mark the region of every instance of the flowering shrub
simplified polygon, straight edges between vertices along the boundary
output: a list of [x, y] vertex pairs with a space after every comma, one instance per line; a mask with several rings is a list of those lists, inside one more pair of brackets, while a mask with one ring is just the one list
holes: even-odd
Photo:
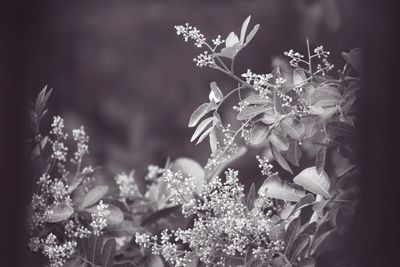
[[[239, 37], [232, 31], [224, 41], [219, 35], [208, 44], [206, 37], [197, 28], [187, 24], [175, 27], [177, 34], [182, 36], [186, 42], [193, 41], [196, 47], [209, 49], [193, 59], [197, 66], [215, 69], [231, 77], [238, 86], [224, 94], [215, 81], [210, 83], [209, 101], [200, 105], [190, 117], [189, 127], [196, 127], [191, 140], [199, 143], [208, 138], [210, 145], [211, 155], [205, 167], [190, 159], [182, 158], [166, 162], [164, 167], [150, 165], [145, 180], [147, 184], [145, 193], [139, 190], [134, 172], [116, 174], [115, 181], [119, 189], [119, 195], [109, 195], [107, 186], [94, 184], [95, 168], [83, 165], [84, 156], [89, 153], [88, 138], [83, 127], [72, 131], [73, 140], [76, 144], [76, 150], [70, 159], [63, 119], [55, 115], [49, 134], [43, 137], [41, 133], [41, 121], [47, 112], [44, 107], [52, 91], [44, 88], [38, 96], [31, 113], [35, 145], [32, 156], [41, 174], [32, 198], [28, 227], [31, 235], [30, 246], [32, 251], [42, 253], [48, 266], [162, 266], [167, 263], [180, 266], [315, 266], [334, 239], [345, 235], [350, 228], [358, 199], [356, 134], [355, 127], [357, 111], [354, 105], [358, 91], [361, 87], [360, 50], [354, 49], [342, 55], [345, 61], [343, 69], [333, 74], [334, 66], [329, 61], [329, 53], [321, 45], [312, 50], [307, 40], [307, 56], [291, 50], [284, 53], [291, 67], [290, 73], [281, 73], [279, 68], [265, 74], [257, 74], [249, 69], [241, 75], [235, 74], [234, 64], [236, 56], [254, 37], [260, 25], [255, 25], [248, 34], [250, 16], [244, 21]], [[239, 171], [227, 168], [229, 163], [245, 154], [247, 145], [255, 147], [264, 155], [256, 157], [264, 181], [258, 191], [254, 183], [247, 193], [239, 178]], [[236, 129], [220, 118], [219, 110], [227, 98], [236, 94], [240, 100], [233, 108], [240, 126]], [[339, 154], [346, 160], [334, 170], [327, 170], [326, 162]], [[301, 161], [303, 153], [315, 157], [314, 166], [304, 166]], [[294, 176], [292, 180], [282, 179], [282, 171]], [[293, 165], [302, 170], [297, 173], [293, 171]]]

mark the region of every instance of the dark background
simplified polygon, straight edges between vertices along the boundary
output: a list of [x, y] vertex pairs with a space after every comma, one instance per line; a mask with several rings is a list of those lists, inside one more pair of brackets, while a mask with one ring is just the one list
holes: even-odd
[[[22, 254], [24, 244], [23, 223], [23, 209], [31, 194], [29, 169], [23, 156], [25, 147], [28, 105], [45, 84], [55, 89], [49, 103], [52, 114], [61, 114], [71, 128], [84, 124], [90, 137], [91, 164], [103, 166], [99, 179], [105, 182], [110, 181], [117, 172], [135, 169], [138, 175], [145, 173], [148, 164], [163, 164], [168, 156], [172, 158], [183, 156], [190, 157], [204, 164], [209, 152], [206, 142], [196, 147], [189, 142], [192, 130], [187, 128], [188, 119], [195, 107], [207, 99], [210, 81], [216, 80], [225, 92], [232, 86], [232, 81], [212, 71], [195, 67], [191, 59], [202, 51], [175, 35], [173, 26], [188, 22], [196, 26], [211, 39], [220, 33], [224, 38], [232, 30], [238, 32], [244, 19], [251, 14], [253, 23], [261, 24], [260, 30], [249, 46], [237, 58], [238, 73], [250, 67], [253, 71], [266, 73], [270, 71], [272, 59], [291, 48], [304, 51], [306, 36], [315, 45], [323, 44], [334, 55], [360, 45], [365, 51], [365, 97], [359, 102], [363, 111], [360, 125], [363, 141], [362, 159], [365, 165], [362, 183], [362, 201], [359, 209], [355, 230], [362, 245], [360, 266], [398, 266], [391, 265], [396, 256], [398, 226], [394, 217], [399, 210], [397, 188], [399, 174], [392, 173], [396, 165], [396, 146], [398, 136], [394, 126], [398, 123], [395, 94], [398, 86], [397, 78], [398, 74], [395, 6], [386, 1], [305, 0], [203, 1], [55, 1], [43, 2], [17, 1], [1, 6], [1, 125], [1, 204], [0, 217], [2, 221], [1, 249], [6, 266], [30, 266]], [[340, 57], [335, 56], [334, 63], [340, 63]], [[242, 173], [250, 172], [245, 168], [239, 168]]]

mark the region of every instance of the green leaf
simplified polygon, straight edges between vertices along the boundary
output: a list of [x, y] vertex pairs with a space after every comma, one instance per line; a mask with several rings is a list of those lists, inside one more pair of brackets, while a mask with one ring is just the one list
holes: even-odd
[[305, 207], [310, 206], [314, 201], [314, 197], [312, 194], [308, 193], [300, 199], [296, 204], [292, 210], [287, 216], [283, 217], [282, 218], [282, 219], [286, 219], [290, 217], [290, 216], [294, 214], [298, 211]]
[[265, 180], [263, 184], [258, 191], [258, 195], [288, 201], [298, 201], [305, 195], [305, 191], [301, 189], [296, 188], [292, 186], [285, 181], [284, 181], [277, 175], [271, 175]]
[[251, 16], [248, 16], [243, 23], [241, 28], [240, 39], [241, 44], [244, 44], [245, 40], [245, 35], [251, 18]]
[[310, 241], [310, 237], [307, 235], [298, 235], [294, 242], [293, 241], [292, 249], [288, 252], [287, 256], [291, 262], [297, 257], [298, 257], [301, 252], [306, 248]]
[[196, 145], [202, 142], [211, 132], [214, 128], [213, 126], [212, 126], [208, 128], [199, 138], [196, 144]]
[[101, 265], [105, 267], [109, 267], [113, 263], [115, 254], [116, 246], [116, 242], [114, 238], [109, 238], [105, 243], [103, 247], [101, 255], [100, 260]]
[[198, 193], [199, 193], [203, 186], [205, 177], [205, 172], [202, 166], [197, 162], [189, 158], [185, 158], [183, 157], [175, 160], [173, 164], [171, 169], [174, 171], [181, 171], [184, 175], [188, 176], [192, 176], [196, 178], [196, 189]]
[[339, 206], [339, 209], [336, 215], [335, 222], [336, 227], [337, 231], [340, 235], [343, 235], [347, 233], [351, 226], [354, 218], [355, 210], [356, 206], [355, 203], [344, 203]]
[[295, 69], [293, 72], [293, 83], [297, 86], [295, 87], [299, 87], [303, 85], [304, 82], [305, 84], [306, 79], [307, 79], [305, 74], [303, 70], [299, 69]]
[[50, 223], [54, 223], [63, 221], [67, 219], [74, 213], [74, 209], [70, 206], [65, 204], [53, 204], [49, 206], [49, 211], [53, 212], [48, 216], [48, 217], [46, 221]]
[[326, 173], [324, 172], [320, 174], [317, 173], [316, 167], [310, 167], [305, 169], [300, 173], [293, 179], [293, 182], [301, 186], [305, 189], [315, 194], [321, 195], [325, 197], [326, 198], [330, 198], [331, 196], [329, 192], [330, 182], [328, 177]]
[[298, 267], [314, 267], [316, 266], [315, 263], [314, 259], [312, 257], [308, 257], [303, 259], [295, 266]]
[[209, 106], [211, 104], [207, 103], [204, 103], [200, 105], [192, 114], [189, 121], [188, 127], [193, 127], [197, 125], [197, 124], [200, 120], [203, 117], [210, 111]]
[[240, 43], [238, 36], [233, 32], [231, 32], [228, 36], [225, 41], [226, 47], [233, 47], [235, 45]]
[[250, 105], [264, 105], [268, 104], [272, 106], [273, 104], [273, 102], [271, 100], [263, 98], [261, 98], [259, 94], [251, 94], [242, 101]]
[[216, 102], [214, 103], [218, 103], [223, 99], [223, 95], [221, 91], [217, 85], [216, 82], [211, 82], [210, 85], [211, 90], [209, 95], [209, 99], [210, 101], [214, 100]]
[[253, 38], [257, 32], [260, 26], [259, 24], [256, 24], [247, 36], [246, 39], [245, 46], [248, 45]]
[[151, 214], [143, 219], [140, 225], [143, 226], [149, 225], [150, 224], [155, 223], [160, 219], [166, 217], [180, 209], [180, 205], [176, 205], [174, 206], [165, 208], [157, 211]]
[[286, 244], [285, 255], [289, 255], [288, 254], [292, 248], [292, 245], [296, 238], [300, 228], [301, 224], [300, 217], [297, 217], [291, 221], [287, 228], [284, 240], [285, 244]]
[[354, 48], [353, 50], [352, 48], [348, 54], [348, 61], [352, 67], [356, 70], [358, 74], [361, 74], [362, 72], [362, 49], [358, 48]]
[[215, 129], [213, 128], [209, 135], [210, 147], [212, 153], [215, 153], [217, 149], [217, 138]]
[[94, 187], [86, 193], [80, 206], [81, 209], [83, 209], [91, 206], [96, 203], [100, 200], [107, 194], [108, 190], [108, 186], [106, 185], [99, 185]]
[[317, 154], [315, 163], [316, 167], [316, 168], [318, 175], [321, 175], [323, 173], [325, 165], [326, 157], [326, 146], [321, 146]]
[[268, 139], [274, 147], [276, 147], [278, 151], [284, 151], [288, 150], [289, 146], [289, 141], [286, 137], [282, 135], [278, 132], [273, 130], [268, 137]]
[[326, 242], [333, 233], [337, 231], [335, 229], [331, 229], [331, 230], [324, 232], [326, 233], [321, 234], [315, 238], [312, 244], [310, 249], [310, 253], [311, 255], [315, 253], [319, 247]]
[[250, 142], [251, 144], [256, 145], [261, 143], [266, 139], [268, 132], [268, 128], [266, 125], [262, 124], [257, 124], [251, 129], [251, 133]]
[[297, 140], [293, 139], [289, 139], [289, 148], [287, 152], [286, 153], [286, 157], [289, 162], [296, 166], [299, 166], [299, 162], [302, 155], [302, 151], [300, 146], [299, 145]]
[[285, 117], [280, 123], [280, 124], [282, 128], [288, 135], [294, 139], [296, 139], [300, 138], [303, 134], [305, 130], [305, 127], [301, 120], [295, 118], [289, 117]]
[[282, 155], [278, 149], [274, 146], [272, 145], [271, 147], [271, 151], [274, 158], [279, 164], [281, 167], [292, 174], [293, 174], [293, 172], [288, 164], [286, 160]]
[[209, 117], [209, 118], [204, 119], [198, 126], [195, 131], [190, 140], [190, 142], [192, 142], [200, 136], [209, 124], [213, 121], [213, 117]]
[[253, 182], [250, 188], [248, 193], [247, 198], [246, 204], [248, 211], [251, 211], [254, 207], [254, 203], [256, 196], [255, 186], [254, 182]]
[[267, 111], [268, 110], [273, 109], [273, 107], [267, 106], [268, 107], [262, 106], [246, 106], [238, 113], [237, 118], [239, 120], [248, 120], [254, 118], [254, 117]]

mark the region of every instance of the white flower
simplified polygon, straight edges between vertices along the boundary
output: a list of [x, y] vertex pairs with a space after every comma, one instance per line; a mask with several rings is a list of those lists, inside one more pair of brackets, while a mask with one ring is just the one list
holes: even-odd
[[107, 226], [107, 222], [106, 218], [111, 214], [110, 210], [108, 209], [109, 205], [104, 204], [102, 200], [101, 199], [99, 203], [97, 206], [97, 212], [92, 214], [91, 213], [92, 218], [92, 222], [90, 224], [93, 230], [93, 234], [97, 236], [101, 234], [102, 229], [103, 229]]

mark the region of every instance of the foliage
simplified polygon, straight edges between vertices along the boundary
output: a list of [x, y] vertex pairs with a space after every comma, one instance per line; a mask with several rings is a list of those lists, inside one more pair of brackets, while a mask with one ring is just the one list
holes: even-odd
[[[30, 206], [29, 230], [31, 235], [30, 249], [43, 254], [49, 266], [163, 266], [168, 263], [178, 266], [316, 266], [318, 259], [338, 237], [345, 235], [350, 229], [358, 199], [358, 172], [355, 141], [357, 134], [355, 126], [357, 111], [354, 105], [361, 85], [360, 49], [354, 49], [342, 54], [346, 64], [335, 76], [330, 74], [335, 67], [328, 62], [329, 54], [321, 45], [312, 50], [307, 40], [307, 57], [293, 50], [283, 53], [290, 59], [291, 73], [284, 73], [278, 68], [267, 74], [256, 74], [249, 69], [238, 77], [235, 72], [234, 65], [236, 57], [254, 37], [259, 27], [255, 25], [249, 32], [250, 16], [244, 21], [239, 37], [232, 31], [224, 41], [219, 34], [209, 45], [206, 38], [198, 29], [187, 24], [175, 27], [178, 35], [182, 35], [185, 41], [193, 40], [196, 47], [209, 49], [193, 59], [197, 66], [211, 68], [228, 75], [238, 85], [225, 94], [215, 81], [210, 83], [209, 101], [200, 105], [191, 115], [188, 127], [195, 127], [191, 141], [201, 142], [208, 138], [210, 145], [211, 155], [205, 167], [190, 159], [182, 158], [166, 162], [164, 167], [150, 165], [145, 179], [147, 186], [144, 192], [140, 190], [134, 172], [116, 174], [115, 181], [119, 189], [119, 195], [108, 195], [108, 186], [93, 183], [94, 168], [90, 166], [83, 167], [83, 158], [88, 152], [88, 137], [82, 127], [71, 132], [77, 147], [72, 157], [68, 157], [67, 135], [62, 118], [55, 115], [49, 135], [41, 136], [41, 120], [46, 113], [45, 106], [51, 92], [45, 88], [41, 91], [31, 112], [34, 140], [32, 158], [41, 173]], [[245, 154], [246, 146], [256, 147], [264, 156], [257, 156], [261, 174], [266, 178], [259, 189], [254, 183], [247, 194], [239, 179], [239, 172], [225, 167], [232, 161]], [[228, 97], [238, 95], [239, 102], [233, 107], [239, 127], [233, 130], [230, 123], [222, 120], [218, 110]], [[333, 172], [326, 169], [329, 158], [338, 154], [347, 159], [348, 164]], [[314, 166], [304, 166], [301, 161], [304, 154], [315, 156]], [[285, 171], [291, 174], [292, 181], [281, 177]]]

